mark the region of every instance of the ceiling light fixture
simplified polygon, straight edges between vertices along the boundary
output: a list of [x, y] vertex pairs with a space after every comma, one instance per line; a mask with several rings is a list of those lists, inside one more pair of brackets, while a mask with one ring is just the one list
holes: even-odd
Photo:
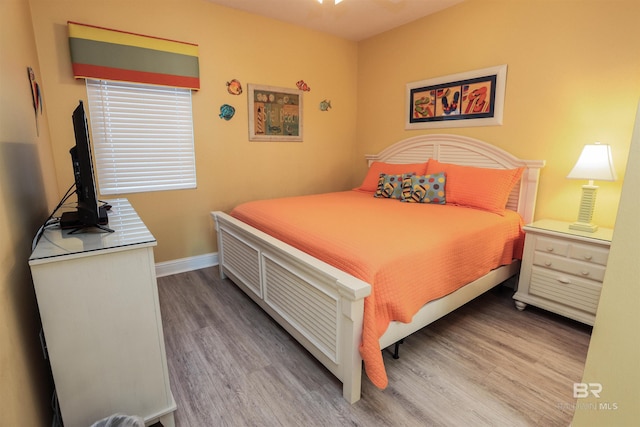
[[[342, 2], [344, 0], [334, 0], [334, 4], [336, 5]], [[321, 4], [323, 4], [323, 0], [319, 0], [317, 1]]]

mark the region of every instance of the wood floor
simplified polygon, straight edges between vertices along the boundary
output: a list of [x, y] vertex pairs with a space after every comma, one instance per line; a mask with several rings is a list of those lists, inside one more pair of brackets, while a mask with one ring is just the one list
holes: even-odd
[[400, 350], [400, 359], [394, 360], [389, 350], [383, 351], [390, 386], [380, 391], [363, 376], [362, 399], [351, 406], [342, 397], [342, 386], [331, 374], [228, 280], [219, 280], [217, 267], [158, 278], [159, 292], [172, 390], [178, 406], [175, 416], [177, 426], [511, 426], [569, 426], [573, 413], [573, 383], [581, 381], [591, 331], [589, 327], [531, 307], [522, 312], [515, 310], [509, 287], [498, 287], [406, 339]]

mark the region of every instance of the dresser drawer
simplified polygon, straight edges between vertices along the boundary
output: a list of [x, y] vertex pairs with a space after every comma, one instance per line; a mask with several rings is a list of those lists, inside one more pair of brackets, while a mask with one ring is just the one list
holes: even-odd
[[541, 237], [536, 237], [535, 244], [534, 246], [536, 251], [551, 253], [561, 256], [567, 256], [569, 252], [569, 248], [570, 244], [565, 241], [551, 238]]
[[579, 244], [572, 244], [569, 250], [569, 257], [573, 259], [584, 261], [601, 265], [606, 266], [607, 261], [609, 252], [609, 248], [603, 248], [594, 246]]
[[529, 289], [530, 294], [569, 306], [593, 314], [597, 313], [596, 312], [602, 287], [600, 283], [572, 276], [537, 266], [533, 266]]
[[601, 282], [604, 280], [605, 266], [583, 261], [579, 261], [575, 259], [552, 255], [553, 254], [538, 252], [534, 252], [533, 265], [551, 269], [577, 276], [583, 278], [589, 279]]

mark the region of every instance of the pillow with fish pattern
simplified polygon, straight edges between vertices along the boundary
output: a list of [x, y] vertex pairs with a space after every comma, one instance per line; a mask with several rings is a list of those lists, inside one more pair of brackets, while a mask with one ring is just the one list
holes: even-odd
[[407, 174], [403, 175], [401, 187], [401, 201], [411, 203], [446, 204], [445, 189], [446, 175], [442, 172], [433, 174], [419, 176]]
[[374, 193], [374, 197], [379, 198], [388, 198], [399, 199], [401, 198], [402, 182], [404, 176], [409, 176], [414, 175], [414, 173], [408, 174], [387, 174], [381, 173], [379, 176], [377, 188], [376, 192]]
[[354, 190], [374, 193], [376, 192], [380, 174], [396, 174], [415, 173], [419, 175], [422, 175], [426, 173], [427, 165], [428, 162], [412, 164], [396, 164], [381, 162], [373, 162], [370, 167], [361, 186]]

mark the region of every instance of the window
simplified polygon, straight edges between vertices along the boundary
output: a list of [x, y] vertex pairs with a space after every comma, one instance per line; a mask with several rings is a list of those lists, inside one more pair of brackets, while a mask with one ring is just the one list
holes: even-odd
[[89, 115], [99, 188], [101, 195], [195, 188], [196, 182], [192, 116], [191, 90], [178, 88], [86, 79]]

